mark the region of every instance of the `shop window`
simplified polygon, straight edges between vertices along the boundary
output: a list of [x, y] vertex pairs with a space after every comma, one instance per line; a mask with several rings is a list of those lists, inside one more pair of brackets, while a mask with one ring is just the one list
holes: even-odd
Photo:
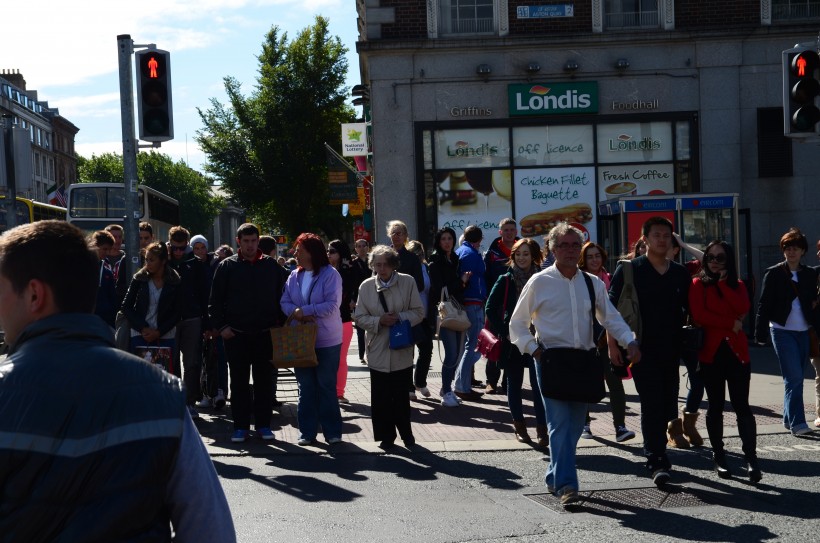
[[658, 0], [606, 0], [604, 8], [604, 20], [606, 28], [633, 28], [648, 27], [655, 28], [659, 27], [659, 19]]
[[495, 19], [496, 7], [496, 0], [440, 0], [441, 26], [440, 35], [457, 35], [490, 34], [495, 33], [496, 27]]
[[820, 0], [773, 0], [771, 6], [771, 14], [772, 20], [786, 21], [791, 20], [800, 20], [808, 18], [820, 18]]
[[783, 108], [759, 108], [757, 112], [757, 140], [758, 162], [758, 177], [762, 178], [771, 177], [789, 177], [793, 176], [792, 143], [789, 138], [783, 135]]

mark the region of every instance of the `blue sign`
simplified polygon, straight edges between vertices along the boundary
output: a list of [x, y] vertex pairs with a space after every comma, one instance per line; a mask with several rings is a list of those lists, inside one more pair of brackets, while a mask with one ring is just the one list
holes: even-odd
[[701, 196], [688, 198], [681, 198], [681, 209], [689, 210], [696, 209], [730, 209], [734, 207], [734, 196], [719, 196], [715, 197], [706, 195]]
[[516, 9], [518, 19], [531, 18], [545, 18], [570, 17], [574, 16], [574, 4], [564, 4], [562, 5], [549, 5], [527, 6], [518, 6]]
[[672, 211], [676, 210], [676, 201], [673, 197], [668, 199], [657, 199], [635, 200], [628, 200], [624, 201], [624, 211], [629, 212], [663, 211]]

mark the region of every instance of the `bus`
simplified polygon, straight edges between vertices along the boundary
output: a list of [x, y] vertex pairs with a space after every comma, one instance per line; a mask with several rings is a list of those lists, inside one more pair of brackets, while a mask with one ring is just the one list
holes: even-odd
[[[69, 185], [66, 198], [68, 203], [66, 221], [89, 233], [103, 229], [110, 224], [124, 224], [125, 206], [124, 188], [122, 183], [109, 183], [96, 182], [92, 183], [79, 183]], [[139, 208], [139, 220], [148, 222], [153, 226], [154, 240], [165, 240], [171, 227], [179, 225], [179, 205], [178, 201], [156, 190], [141, 184], [138, 188]]]
[[[42, 220], [66, 220], [66, 208], [57, 206], [20, 197], [17, 197], [15, 209], [17, 225], [26, 224]], [[4, 232], [7, 228], [7, 207], [6, 196], [0, 196], [0, 233]]]

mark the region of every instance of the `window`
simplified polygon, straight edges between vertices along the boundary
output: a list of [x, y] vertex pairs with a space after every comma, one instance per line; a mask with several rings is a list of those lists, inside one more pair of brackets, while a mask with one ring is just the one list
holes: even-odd
[[659, 27], [658, 0], [605, 0], [605, 28]]
[[490, 34], [495, 32], [495, 16], [494, 0], [441, 0], [441, 33], [445, 35], [460, 34]]
[[772, 20], [791, 20], [809, 18], [820, 18], [820, 0], [772, 0], [771, 12]]
[[793, 173], [792, 144], [791, 139], [783, 135], [783, 108], [761, 108], [757, 110], [757, 140], [758, 162], [758, 177], [762, 178], [771, 177], [791, 177]]

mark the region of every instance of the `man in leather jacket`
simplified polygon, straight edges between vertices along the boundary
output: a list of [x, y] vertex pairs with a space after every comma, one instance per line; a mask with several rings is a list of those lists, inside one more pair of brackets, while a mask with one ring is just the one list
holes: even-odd
[[230, 541], [236, 540], [229, 508], [214, 468], [185, 407], [185, 397], [180, 381], [157, 367], [115, 348], [110, 329], [93, 311], [98, 278], [99, 258], [87, 247], [82, 231], [63, 221], [40, 221], [10, 230], [0, 237], [0, 322], [11, 350], [0, 362], [0, 532], [3, 541], [19, 542], [62, 541], [172, 541]]

